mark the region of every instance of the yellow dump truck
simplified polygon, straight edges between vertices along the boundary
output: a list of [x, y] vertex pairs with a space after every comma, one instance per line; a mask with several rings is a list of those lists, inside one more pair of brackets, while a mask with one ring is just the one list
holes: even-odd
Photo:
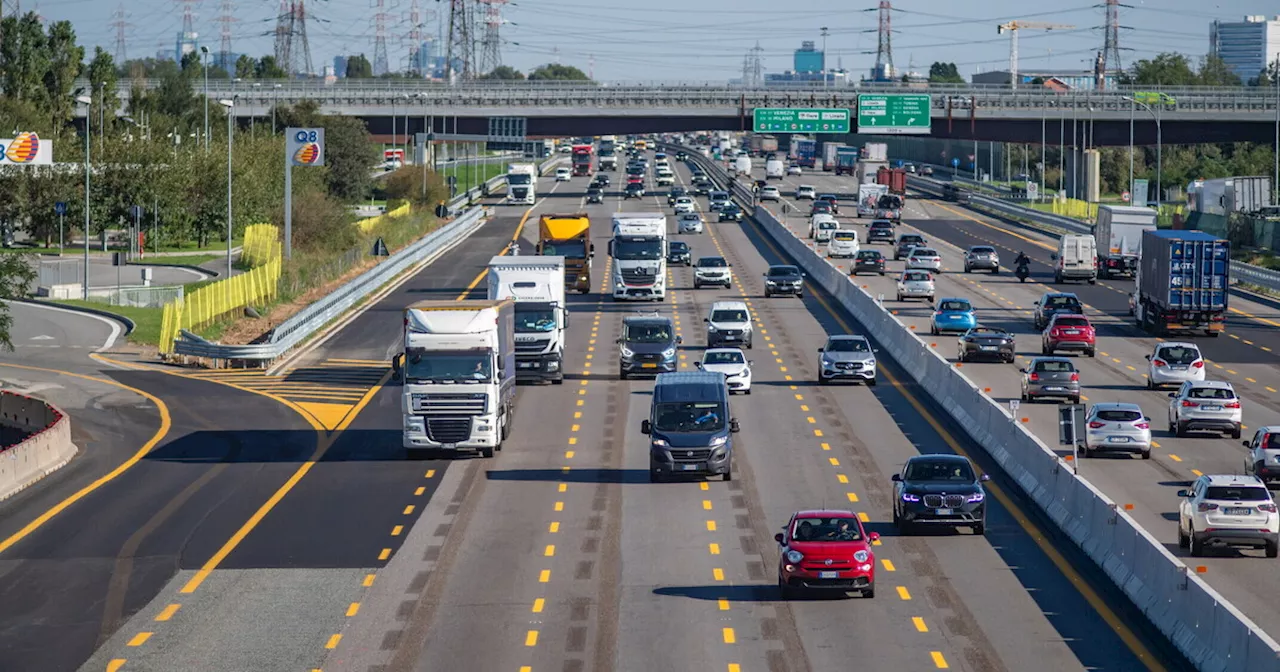
[[594, 246], [590, 241], [590, 222], [587, 214], [582, 213], [574, 214], [543, 214], [540, 219], [540, 234], [537, 249], [537, 255], [554, 256], [561, 256], [565, 258], [565, 287], [567, 291], [577, 291], [584, 294], [591, 292], [591, 268]]

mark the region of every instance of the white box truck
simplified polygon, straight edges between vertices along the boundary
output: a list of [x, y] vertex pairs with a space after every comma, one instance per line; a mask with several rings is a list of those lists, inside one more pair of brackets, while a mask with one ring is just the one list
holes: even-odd
[[515, 303], [515, 332], [516, 378], [518, 382], [529, 381], [533, 382], [548, 381], [560, 385], [563, 381], [563, 361], [568, 322], [565, 286], [565, 258], [558, 256], [494, 256], [488, 266], [488, 300], [512, 299]]
[[512, 204], [523, 204], [532, 205], [536, 203], [537, 168], [534, 164], [520, 163], [509, 164], [506, 180], [507, 186], [507, 203]]
[[875, 183], [864, 183], [859, 185], [857, 206], [856, 210], [858, 219], [866, 216], [871, 217], [875, 217], [880, 196], [888, 194], [888, 185], [884, 185]]
[[394, 377], [401, 382], [403, 447], [410, 452], [443, 453], [474, 452], [490, 458], [509, 434], [514, 415], [516, 370], [514, 330], [515, 304], [512, 300], [475, 300], [461, 301], [431, 300], [417, 302], [404, 309], [402, 352], [393, 359]]
[[614, 213], [613, 218], [613, 237], [609, 243], [609, 253], [612, 260], [612, 293], [614, 300], [641, 300], [660, 301], [665, 299], [667, 240], [667, 217], [660, 213]]
[[1136, 274], [1141, 253], [1141, 244], [1144, 231], [1157, 230], [1157, 212], [1152, 207], [1104, 205], [1099, 206], [1093, 232], [1096, 243], [1098, 258], [1098, 276], [1104, 279], [1115, 275], [1132, 276]]

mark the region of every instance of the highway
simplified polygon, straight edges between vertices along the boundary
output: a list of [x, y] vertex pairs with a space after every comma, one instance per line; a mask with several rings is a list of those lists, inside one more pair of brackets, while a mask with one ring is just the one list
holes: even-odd
[[[1033, 330], [1030, 308], [1035, 300], [1048, 291], [1069, 291], [1078, 294], [1099, 333], [1097, 358], [1077, 357], [1086, 404], [1111, 401], [1138, 402], [1150, 419], [1155, 447], [1151, 461], [1106, 456], [1079, 462], [1080, 472], [1116, 502], [1134, 507], [1129, 511], [1143, 526], [1265, 630], [1280, 633], [1280, 584], [1271, 561], [1258, 552], [1210, 551], [1207, 557], [1193, 558], [1177, 545], [1177, 492], [1201, 474], [1243, 473], [1248, 452], [1238, 440], [1205, 432], [1178, 439], [1168, 431], [1168, 395], [1174, 388], [1146, 391], [1147, 356], [1159, 340], [1137, 329], [1127, 311], [1127, 296], [1134, 284], [1126, 279], [1099, 280], [1098, 284], [1053, 285], [1048, 256], [1055, 242], [1046, 235], [993, 220], [954, 203], [941, 202], [918, 196], [909, 199], [901, 232], [920, 232], [942, 255], [945, 272], [937, 277], [938, 297], [955, 296], [972, 299], [981, 323], [1008, 329], [1016, 334], [1020, 365], [1040, 352], [1039, 333]], [[1226, 335], [1218, 338], [1194, 337], [1208, 364], [1208, 379], [1230, 381], [1243, 399], [1244, 439], [1251, 438], [1256, 428], [1280, 422], [1280, 357], [1280, 333], [1276, 307], [1264, 298], [1252, 300], [1233, 293]], [[894, 280], [903, 263], [890, 261], [886, 277], [863, 275], [860, 281], [873, 294], [885, 294], [886, 304], [922, 335], [928, 335], [930, 308], [919, 302], [896, 303]], [[1002, 402], [1020, 397], [1017, 365], [966, 363], [964, 372]], [[1019, 413], [1046, 444], [1058, 446], [1057, 404], [1022, 404]], [[963, 274], [962, 250], [976, 244], [995, 245], [1005, 266], [1001, 275]], [[788, 178], [829, 191], [850, 192], [851, 179], [828, 175]], [[1033, 258], [1032, 278], [1020, 285], [1008, 268], [1019, 249]], [[930, 338], [949, 359], [957, 357], [955, 336]], [[802, 231], [802, 217], [789, 218], [793, 230]]]
[[[586, 178], [574, 178], [528, 211], [508, 205], [468, 241], [359, 312], [279, 378], [241, 371], [112, 370], [115, 376], [168, 401], [174, 429], [140, 461], [0, 551], [0, 592], [8, 607], [0, 638], [0, 669], [167, 670], [548, 670], [713, 669], [733, 671], [840, 669], [857, 660], [870, 669], [1055, 670], [1183, 669], [1184, 663], [1129, 607], [1110, 598], [1103, 575], [1059, 539], [1002, 474], [993, 474], [987, 536], [944, 532], [899, 538], [889, 524], [890, 477], [911, 454], [964, 451], [983, 464], [981, 453], [888, 361], [877, 389], [812, 385], [817, 349], [829, 333], [857, 332], [857, 323], [814, 288], [802, 299], [760, 299], [765, 266], [785, 260], [753, 224], [710, 223], [702, 236], [683, 236], [697, 256], [722, 253], [734, 265], [734, 289], [692, 291], [690, 269], [672, 269], [670, 298], [664, 305], [615, 303], [598, 293], [573, 295], [565, 385], [520, 388], [513, 437], [494, 460], [409, 461], [400, 447], [399, 389], [388, 382], [387, 361], [399, 337], [402, 306], [421, 298], [465, 298], [482, 295], [484, 265], [516, 235], [532, 250], [538, 213], [587, 211], [593, 220], [596, 287], [607, 289], [609, 217], [615, 210], [668, 212], [663, 199], [583, 204]], [[754, 395], [734, 397], [734, 413], [741, 421], [733, 481], [650, 484], [640, 420], [648, 416], [650, 380], [617, 380], [614, 347], [623, 314], [654, 308], [673, 315], [684, 338], [682, 366], [691, 370], [705, 340], [700, 320], [717, 298], [746, 299], [757, 318]], [[820, 506], [852, 508], [885, 537], [876, 549], [879, 585], [876, 598], [778, 600], [774, 533], [796, 509]]]

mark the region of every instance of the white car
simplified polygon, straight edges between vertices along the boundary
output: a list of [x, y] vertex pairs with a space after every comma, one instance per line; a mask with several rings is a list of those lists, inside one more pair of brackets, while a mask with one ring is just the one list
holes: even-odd
[[810, 221], [808, 237], [818, 242], [825, 242], [829, 240], [831, 233], [839, 228], [838, 223], [834, 216], [826, 214], [820, 213], [811, 217]]
[[716, 256], [705, 256], [698, 259], [694, 266], [694, 288], [699, 289], [705, 285], [723, 286], [727, 289], [732, 288], [733, 281], [731, 267], [724, 257]]
[[1242, 410], [1240, 398], [1236, 394], [1232, 385], [1224, 381], [1190, 381], [1182, 383], [1178, 392], [1169, 393], [1168, 424], [1170, 433], [1183, 438], [1189, 431], [1203, 430], [1227, 433], [1237, 440], [1241, 437]]
[[1082, 453], [1082, 457], [1090, 457], [1098, 452], [1111, 451], [1139, 453], [1143, 459], [1151, 459], [1151, 441], [1150, 420], [1137, 404], [1117, 402], [1095, 403], [1086, 418], [1085, 438]]
[[571, 180], [571, 170], [566, 167], [556, 168], [555, 177], [555, 182], [566, 182]]
[[938, 252], [931, 248], [921, 246], [919, 247], [913, 247], [909, 253], [906, 260], [906, 269], [912, 269], [926, 270], [936, 273], [941, 273], [941, 258]]
[[780, 190], [775, 186], [765, 186], [760, 189], [759, 196], [759, 201], [771, 201], [776, 202], [781, 199]]
[[705, 351], [701, 362], [695, 364], [700, 370], [721, 373], [726, 376], [726, 385], [730, 393], [739, 392], [750, 395], [752, 378], [751, 363], [746, 357], [742, 350], [738, 348], [713, 348]]
[[1264, 482], [1280, 480], [1280, 424], [1258, 428], [1251, 440], [1242, 440], [1243, 445], [1249, 450], [1245, 460], [1245, 472], [1253, 474]]
[[828, 258], [852, 258], [856, 256], [860, 248], [858, 239], [857, 232], [852, 230], [837, 230], [832, 233], [828, 243], [827, 254]]
[[1264, 483], [1255, 476], [1206, 474], [1198, 477], [1192, 484], [1190, 489], [1179, 490], [1178, 537], [1179, 546], [1189, 549], [1191, 556], [1203, 556], [1207, 545], [1235, 547], [1264, 548], [1267, 557], [1276, 558], [1280, 553], [1280, 515], [1269, 491]]
[[897, 299], [900, 303], [908, 298], [921, 298], [927, 300], [930, 305], [934, 302], [936, 290], [932, 274], [924, 270], [907, 270], [902, 273], [897, 282]]
[[798, 176], [802, 174], [802, 170], [801, 166], [797, 165], [791, 165], [787, 170], [787, 174], [793, 176]]
[[680, 215], [678, 219], [678, 232], [683, 233], [703, 234], [704, 223], [701, 215], [695, 212], [687, 212]]
[[806, 199], [811, 200], [816, 200], [816, 190], [814, 186], [802, 185], [797, 188], [795, 195], [796, 200], [802, 200]]
[[689, 197], [680, 197], [676, 199], [674, 206], [674, 211], [676, 215], [679, 215], [696, 212], [696, 205], [693, 199]]
[[1189, 381], [1205, 381], [1205, 363], [1197, 345], [1187, 342], [1158, 342], [1153, 353], [1145, 357], [1148, 361], [1147, 389], [1155, 389], [1164, 385], [1179, 384]]

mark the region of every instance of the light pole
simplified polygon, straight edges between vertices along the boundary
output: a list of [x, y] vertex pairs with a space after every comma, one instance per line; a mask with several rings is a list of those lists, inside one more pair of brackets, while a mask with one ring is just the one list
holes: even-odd
[[1129, 130], [1129, 180], [1126, 190], [1130, 192], [1129, 204], [1134, 206], [1137, 194], [1133, 192], [1134, 180], [1134, 115], [1136, 108], [1134, 101], [1130, 98], [1131, 105], [1130, 109]]
[[226, 261], [228, 279], [232, 274], [232, 189], [232, 150], [233, 128], [233, 111], [235, 104], [234, 99], [229, 100], [223, 99], [218, 102], [225, 107], [228, 121], [227, 132], [227, 206], [226, 229], [227, 250]]
[[827, 83], [828, 77], [828, 70], [826, 62], [826, 39], [828, 35], [828, 27], [824, 26], [821, 27], [822, 47], [822, 62], [823, 88], [825, 92], [828, 87]]
[[204, 124], [205, 148], [207, 153], [209, 150], [209, 137], [210, 133], [209, 122], [209, 102], [208, 79], [208, 67], [205, 61], [209, 52], [206, 46], [201, 46], [201, 62], [204, 79]]
[[[1157, 179], [1156, 192], [1157, 210], [1162, 200], [1162, 131], [1161, 120], [1158, 109], [1154, 109], [1148, 104], [1138, 101], [1132, 97], [1125, 97], [1133, 104], [1139, 106], [1151, 114], [1155, 121], [1157, 130]], [[1163, 101], [1163, 94], [1157, 94]]]
[[90, 96], [79, 95], [75, 98], [76, 102], [86, 105], [85, 130], [85, 144], [84, 167], [85, 180], [84, 195], [84, 263], [82, 283], [82, 299], [87, 301], [89, 294], [89, 249], [90, 227], [90, 163], [92, 100]]

